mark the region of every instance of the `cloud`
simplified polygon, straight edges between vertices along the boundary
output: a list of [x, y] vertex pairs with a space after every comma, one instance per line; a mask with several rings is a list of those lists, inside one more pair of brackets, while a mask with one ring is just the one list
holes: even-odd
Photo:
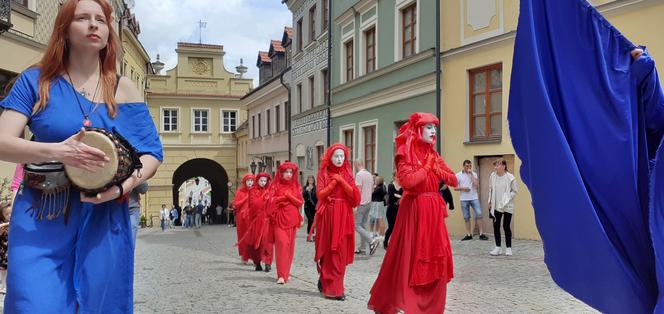
[[199, 19], [207, 23], [206, 27], [202, 29], [202, 43], [222, 44], [226, 53], [224, 60], [226, 69], [234, 73], [242, 58], [249, 70], [246, 76], [254, 79], [254, 87], [258, 82], [258, 70], [255, 65], [258, 50], [268, 51], [270, 39], [281, 39], [284, 26], [292, 26], [292, 15], [285, 5], [278, 0], [137, 0], [133, 10], [141, 27], [139, 38], [153, 61], [160, 55], [161, 61], [165, 63], [165, 69], [170, 69], [176, 66], [177, 62], [176, 46], [178, 41], [199, 42]]

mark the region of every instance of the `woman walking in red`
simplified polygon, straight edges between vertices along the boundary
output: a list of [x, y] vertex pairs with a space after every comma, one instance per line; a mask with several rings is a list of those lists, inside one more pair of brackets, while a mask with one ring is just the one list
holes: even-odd
[[345, 301], [344, 280], [346, 266], [353, 262], [355, 245], [355, 226], [353, 208], [358, 206], [360, 201], [360, 192], [354, 181], [351, 166], [348, 160], [348, 148], [341, 144], [334, 144], [328, 148], [324, 156], [318, 175], [318, 184], [317, 193], [319, 201], [316, 212], [316, 250], [315, 259], [320, 276], [318, 283], [319, 291], [327, 298]]
[[429, 113], [414, 113], [401, 128], [399, 135], [396, 139], [397, 151], [395, 158], [398, 179], [404, 190], [397, 216], [397, 223], [391, 236], [390, 243], [378, 276], [371, 291], [368, 308], [378, 313], [390, 314], [402, 311], [406, 313], [444, 313], [446, 294], [446, 286], [453, 276], [453, 266], [452, 253], [447, 230], [444, 219], [448, 216], [445, 203], [438, 192], [438, 184], [442, 178], [449, 186], [457, 186], [457, 179], [454, 173], [445, 163], [435, 149], [437, 118]]
[[250, 257], [244, 246], [239, 243], [245, 236], [248, 223], [247, 218], [247, 213], [249, 205], [248, 199], [250, 190], [253, 185], [254, 179], [254, 175], [250, 174], [246, 174], [242, 179], [241, 187], [236, 192], [235, 198], [233, 204], [234, 211], [237, 230], [237, 234], [239, 255], [240, 255], [244, 264], [247, 264]]
[[[257, 186], [253, 187], [249, 192], [249, 209], [247, 213], [247, 221], [248, 225], [246, 234], [239, 245], [243, 246], [254, 263], [256, 271], [262, 271], [261, 260], [263, 260], [263, 238], [269, 223], [269, 218], [266, 214], [266, 194], [269, 187], [269, 182], [271, 178], [269, 174], [263, 172], [256, 175]], [[269, 271], [270, 265], [266, 263], [266, 271]]]
[[296, 232], [303, 220], [299, 210], [303, 203], [302, 190], [298, 181], [292, 177], [299, 172], [298, 166], [291, 162], [285, 162], [279, 166], [278, 170], [273, 183], [270, 189], [270, 199], [268, 205], [273, 211], [271, 221], [273, 225], [274, 237], [276, 248], [276, 255], [277, 283], [284, 284], [289, 281], [289, 276], [294, 254]]

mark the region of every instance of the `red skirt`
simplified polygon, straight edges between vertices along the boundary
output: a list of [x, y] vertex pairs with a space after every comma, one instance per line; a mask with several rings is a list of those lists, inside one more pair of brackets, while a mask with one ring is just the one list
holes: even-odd
[[378, 276], [371, 291], [371, 296], [367, 307], [379, 313], [396, 313], [401, 310], [407, 313], [440, 313], [444, 312], [447, 283], [453, 278], [453, 266], [452, 253], [447, 230], [444, 220], [447, 215], [443, 200], [438, 193], [430, 192], [414, 195], [405, 194], [401, 202], [394, 231], [390, 239], [390, 244], [385, 256]]

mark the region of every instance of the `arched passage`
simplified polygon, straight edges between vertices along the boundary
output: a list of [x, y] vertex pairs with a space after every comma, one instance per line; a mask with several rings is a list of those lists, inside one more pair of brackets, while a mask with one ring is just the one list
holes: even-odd
[[178, 189], [185, 181], [193, 177], [202, 177], [209, 181], [211, 188], [211, 209], [214, 209], [217, 205], [221, 205], [224, 209], [228, 207], [228, 176], [226, 171], [223, 166], [212, 160], [203, 158], [196, 158], [188, 161], [179, 166], [173, 175], [172, 182], [173, 189], [172, 193], [173, 197], [173, 204], [179, 204], [179, 194]]

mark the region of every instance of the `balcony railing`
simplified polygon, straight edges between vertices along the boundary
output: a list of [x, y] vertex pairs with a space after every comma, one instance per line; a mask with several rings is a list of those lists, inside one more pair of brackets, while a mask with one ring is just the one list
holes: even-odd
[[11, 0], [0, 0], [0, 34], [6, 31], [12, 27], [11, 20]]

